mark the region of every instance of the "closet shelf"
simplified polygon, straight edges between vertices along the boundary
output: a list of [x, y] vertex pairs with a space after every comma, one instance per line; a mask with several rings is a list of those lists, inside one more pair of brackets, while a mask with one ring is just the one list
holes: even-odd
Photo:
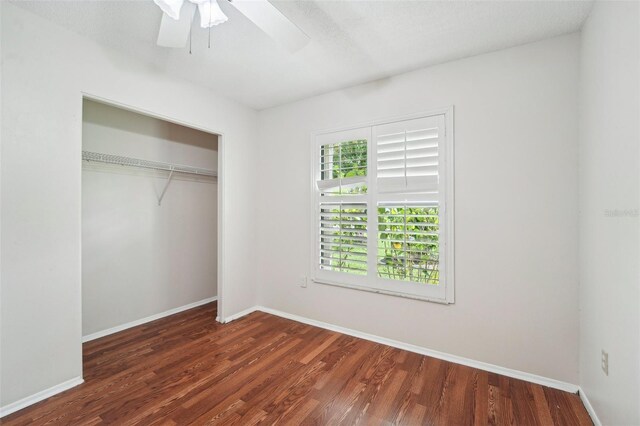
[[213, 170], [182, 165], [145, 160], [122, 156], [85, 151], [82, 151], [82, 159], [86, 161], [121, 165], [124, 166], [137, 167], [150, 169], [199, 175], [204, 176], [217, 177], [217, 172]]

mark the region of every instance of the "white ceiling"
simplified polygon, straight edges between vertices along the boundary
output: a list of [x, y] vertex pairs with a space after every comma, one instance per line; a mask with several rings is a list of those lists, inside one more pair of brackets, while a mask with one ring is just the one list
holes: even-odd
[[310, 36], [311, 42], [299, 52], [292, 54], [274, 42], [224, 0], [219, 2], [230, 21], [211, 29], [212, 47], [207, 50], [207, 31], [194, 25], [192, 55], [185, 49], [162, 48], [155, 45], [161, 14], [159, 8], [150, 0], [108, 1], [13, 1], [19, 6], [101, 43], [141, 59], [165, 72], [211, 88], [218, 93], [257, 109], [269, 107], [430, 65], [535, 41], [579, 30], [593, 5], [592, 1], [425, 1], [381, 0], [376, 1], [270, 0], [276, 7]]

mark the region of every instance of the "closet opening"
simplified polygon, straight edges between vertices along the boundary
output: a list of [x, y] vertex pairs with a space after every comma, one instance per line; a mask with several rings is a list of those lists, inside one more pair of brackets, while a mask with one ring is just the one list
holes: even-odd
[[222, 136], [129, 109], [84, 97], [82, 111], [82, 339], [84, 343], [193, 308], [201, 306], [204, 322], [217, 321], [222, 286], [218, 279], [221, 255], [219, 216], [221, 210], [219, 153], [222, 141]]

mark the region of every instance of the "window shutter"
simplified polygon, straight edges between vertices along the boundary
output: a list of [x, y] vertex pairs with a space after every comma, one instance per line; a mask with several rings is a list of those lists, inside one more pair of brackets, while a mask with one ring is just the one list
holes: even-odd
[[393, 192], [420, 193], [437, 192], [439, 181], [439, 148], [443, 127], [439, 119], [435, 117], [428, 117], [376, 126], [374, 130], [375, 134], [377, 177], [378, 191], [383, 193]]
[[320, 230], [320, 245], [319, 249], [321, 269], [360, 274], [366, 274], [367, 270], [367, 203], [321, 202], [319, 214]]

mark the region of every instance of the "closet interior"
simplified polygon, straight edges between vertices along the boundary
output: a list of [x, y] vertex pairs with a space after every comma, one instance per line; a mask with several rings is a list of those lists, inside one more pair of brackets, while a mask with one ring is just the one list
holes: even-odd
[[218, 219], [218, 135], [206, 132], [91, 100], [85, 98], [83, 102], [82, 153], [82, 325], [83, 341], [87, 341], [192, 307], [217, 300]]

